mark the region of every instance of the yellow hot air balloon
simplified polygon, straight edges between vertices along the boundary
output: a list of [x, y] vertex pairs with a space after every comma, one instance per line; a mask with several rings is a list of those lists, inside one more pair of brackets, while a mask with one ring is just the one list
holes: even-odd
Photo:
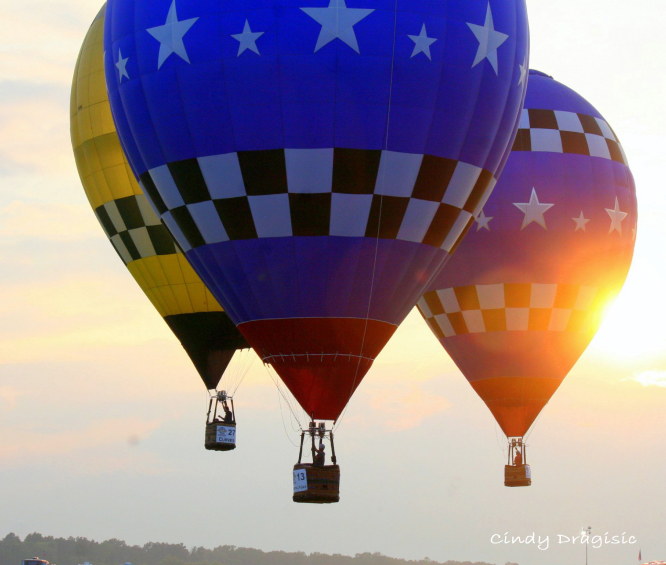
[[[108, 99], [104, 71], [103, 40], [105, 4], [94, 20], [83, 43], [74, 72], [70, 103], [71, 139], [78, 171], [87, 198], [106, 234], [133, 277], [180, 341], [199, 373], [208, 390], [213, 391], [221, 382], [226, 390], [211, 394], [207, 423], [206, 448], [225, 451], [235, 447], [235, 417], [233, 413], [233, 395], [247, 369], [250, 353], [248, 344], [177, 247], [171, 235], [150, 206], [125, 157], [114, 124]], [[246, 349], [236, 367], [225, 372], [236, 351]], [[218, 401], [225, 410], [225, 416], [217, 417]]]

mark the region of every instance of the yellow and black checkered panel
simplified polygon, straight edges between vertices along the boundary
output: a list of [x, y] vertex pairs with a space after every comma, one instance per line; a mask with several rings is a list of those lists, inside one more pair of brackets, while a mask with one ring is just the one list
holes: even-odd
[[599, 322], [603, 306], [606, 302], [604, 294], [594, 287], [565, 284], [503, 284], [475, 285], [442, 289], [426, 293], [418, 302], [419, 310], [437, 337], [441, 339], [463, 334], [504, 331], [543, 331], [589, 333], [595, 331]]
[[126, 264], [139, 259], [160, 255], [170, 255], [178, 252], [173, 239], [150, 206], [144, 194], [130, 196], [110, 201], [97, 208], [95, 213], [107, 236], [113, 244], [116, 250]]
[[87, 197], [107, 236], [137, 282], [163, 317], [204, 312], [223, 312], [221, 307], [178, 249], [174, 241], [149, 204], [133, 174], [123, 152], [112, 117], [106, 89], [103, 52], [104, 6], [95, 19], [85, 39], [77, 62], [72, 86], [70, 113], [71, 138], [78, 171]]

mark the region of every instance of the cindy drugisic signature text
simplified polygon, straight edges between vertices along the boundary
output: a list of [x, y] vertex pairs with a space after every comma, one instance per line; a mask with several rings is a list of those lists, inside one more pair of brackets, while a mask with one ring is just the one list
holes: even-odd
[[514, 544], [535, 545], [541, 550], [548, 550], [551, 545], [588, 545], [596, 549], [600, 548], [604, 545], [632, 545], [637, 543], [636, 537], [625, 532], [615, 535], [608, 532], [602, 535], [593, 535], [585, 533], [574, 535], [557, 534], [552, 536], [533, 533], [526, 535], [514, 535], [507, 532], [503, 534], [493, 534], [490, 539], [491, 544], [495, 545], [500, 544], [505, 544], [510, 545]]

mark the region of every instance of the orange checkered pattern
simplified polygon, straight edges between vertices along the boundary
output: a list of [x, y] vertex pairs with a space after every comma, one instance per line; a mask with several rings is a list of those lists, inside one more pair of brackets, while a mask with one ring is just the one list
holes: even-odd
[[419, 310], [435, 334], [441, 339], [463, 334], [504, 331], [546, 331], [587, 333], [597, 328], [602, 303], [601, 294], [595, 287], [565, 284], [500, 284], [462, 286], [427, 292], [417, 304]]

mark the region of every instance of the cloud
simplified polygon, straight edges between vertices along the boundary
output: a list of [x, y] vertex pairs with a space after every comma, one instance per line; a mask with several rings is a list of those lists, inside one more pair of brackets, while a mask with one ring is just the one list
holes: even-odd
[[15, 407], [18, 398], [27, 392], [17, 390], [13, 387], [3, 386], [0, 389], [0, 404], [4, 405], [6, 409], [11, 409]]
[[23, 0], [22, 2], [3, 3], [3, 16], [0, 20], [0, 36], [6, 48], [0, 51], [0, 66], [6, 76], [23, 80], [44, 80], [58, 82], [65, 87], [69, 86], [80, 47], [93, 19], [103, 2], [96, 3], [85, 0], [53, 0], [46, 3], [38, 0]]
[[370, 398], [370, 409], [387, 414], [396, 415], [388, 421], [387, 427], [393, 431], [412, 429], [420, 426], [425, 419], [445, 410], [452, 405], [446, 398], [426, 392], [419, 386], [411, 386], [407, 387], [394, 387], [377, 392]]
[[426, 383], [395, 384], [381, 383], [374, 383], [370, 386], [364, 385], [363, 389], [357, 392], [359, 398], [354, 400], [354, 405], [365, 407], [359, 411], [355, 409], [344, 418], [349, 422], [359, 427], [372, 427], [376, 421], [382, 421], [384, 427], [392, 431], [401, 431], [417, 428], [427, 419], [449, 408], [451, 404], [445, 397], [428, 391]]
[[648, 370], [650, 371], [645, 371], [635, 374], [631, 377], [623, 379], [625, 381], [633, 381], [641, 384], [646, 387], [651, 386], [656, 386], [666, 388], [666, 371], [662, 370]]
[[20, 363], [85, 357], [88, 349], [138, 345], [157, 339], [170, 339], [171, 333], [155, 311], [152, 305], [129, 275], [118, 277], [92, 273], [64, 276], [49, 280], [48, 273], [40, 280], [1, 285], [0, 290], [4, 299], [0, 302], [0, 363]]
[[65, 87], [55, 88], [51, 85], [32, 85], [3, 80], [0, 84], [3, 94], [0, 98], [0, 127], [3, 133], [0, 139], [0, 158], [2, 163], [0, 174], [5, 175], [24, 173], [71, 173], [74, 162], [69, 133], [69, 113], [68, 94]]
[[72, 465], [76, 471], [84, 474], [104, 472], [131, 471], [152, 474], [164, 472], [164, 467], [153, 453], [143, 452], [138, 454], [133, 450], [128, 453], [129, 438], [135, 439], [137, 443], [159, 428], [162, 422], [156, 419], [148, 420], [137, 418], [96, 420], [79, 429], [58, 431], [46, 426], [28, 427], [24, 424], [20, 426], [6, 427], [0, 439], [0, 449], [2, 453], [4, 466], [20, 467], [35, 461], [48, 460], [50, 464]]
[[0, 25], [0, 122], [0, 176], [33, 173], [70, 173], [74, 164], [69, 138], [69, 107], [70, 87], [79, 51], [91, 23], [103, 2], [91, 2], [87, 0], [54, 0], [47, 2], [36, 0], [24, 0], [20, 2], [4, 3]]

